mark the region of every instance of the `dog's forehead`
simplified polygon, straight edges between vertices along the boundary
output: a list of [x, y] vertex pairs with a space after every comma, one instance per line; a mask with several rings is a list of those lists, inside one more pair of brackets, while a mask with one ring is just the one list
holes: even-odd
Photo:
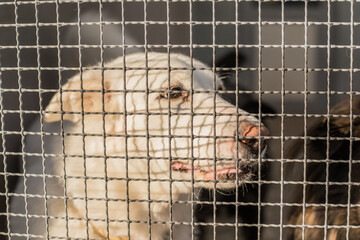
[[125, 65], [128, 70], [125, 77], [128, 87], [135, 89], [142, 89], [146, 86], [150, 89], [166, 89], [170, 85], [171, 87], [176, 86], [180, 86], [185, 89], [203, 89], [210, 90], [222, 85], [221, 81], [206, 65], [201, 62], [184, 55], [178, 54], [173, 54], [157, 53], [151, 52], [146, 55], [143, 53], [134, 54], [118, 58], [118, 60], [113, 62], [114, 65], [124, 66], [123, 59], [125, 59]]
[[220, 82], [219, 78], [207, 70], [194, 70], [194, 71], [187, 69], [181, 70], [173, 70], [169, 72], [164, 71], [158, 72], [160, 71], [154, 71], [153, 77], [150, 70], [149, 73], [149, 77], [151, 84], [150, 88], [157, 89], [166, 89], [170, 86], [171, 87], [180, 87], [187, 90], [194, 89], [200, 89], [211, 90], [216, 86], [223, 85]]
[[212, 90], [218, 86], [222, 85], [222, 83], [218, 76], [211, 71], [208, 66], [201, 62], [195, 59], [191, 59], [190, 57], [178, 54], [175, 54], [171, 59], [170, 66], [174, 69], [173, 74], [173, 79], [170, 79], [170, 82], [179, 82], [184, 83], [183, 88], [190, 89], [192, 88], [197, 89], [201, 89]]

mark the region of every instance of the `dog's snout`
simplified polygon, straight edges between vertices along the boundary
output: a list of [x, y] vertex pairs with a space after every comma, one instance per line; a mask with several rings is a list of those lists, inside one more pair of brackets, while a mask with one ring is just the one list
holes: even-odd
[[267, 136], [271, 133], [270, 132], [264, 125], [259, 126], [258, 124], [254, 123], [244, 122], [239, 125], [238, 134], [239, 132], [239, 141], [251, 148], [253, 151], [257, 151], [260, 145], [261, 147], [261, 152], [265, 147], [265, 141], [262, 137], [260, 140], [260, 137]]

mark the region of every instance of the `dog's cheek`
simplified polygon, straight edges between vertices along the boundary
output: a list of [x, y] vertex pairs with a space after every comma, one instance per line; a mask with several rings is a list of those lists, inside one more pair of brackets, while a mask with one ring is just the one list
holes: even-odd
[[[210, 160], [211, 162], [214, 157], [214, 139], [204, 138], [198, 137], [200, 138], [195, 138], [193, 141], [192, 150], [193, 148], [193, 156], [196, 158], [205, 158], [206, 160], [201, 161], [200, 160], [199, 165], [207, 165]], [[189, 147], [190, 149], [191, 145], [189, 145]]]
[[206, 157], [206, 155], [202, 154], [201, 156], [199, 149], [197, 142], [198, 142], [198, 139], [194, 139], [192, 144], [190, 136], [189, 138], [181, 137], [173, 137], [171, 140], [171, 156], [174, 157], [180, 158], [185, 162], [189, 163], [192, 155], [192, 153], [194, 157]]
[[170, 177], [170, 161], [166, 158], [154, 158], [150, 160], [149, 164], [150, 170], [149, 168], [150, 178], [155, 179], [169, 179]]

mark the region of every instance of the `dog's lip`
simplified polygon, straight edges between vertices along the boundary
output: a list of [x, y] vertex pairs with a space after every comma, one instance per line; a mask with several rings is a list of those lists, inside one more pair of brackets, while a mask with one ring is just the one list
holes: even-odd
[[[218, 180], [234, 180], [236, 179], [236, 175], [241, 176], [242, 176], [249, 173], [251, 169], [247, 167], [243, 168], [238, 168], [237, 170], [234, 166], [234, 168], [223, 168], [219, 169], [215, 172], [212, 170], [206, 171], [201, 169], [197, 167], [193, 167], [194, 174], [198, 174], [202, 175], [204, 180], [215, 180], [215, 176], [217, 181]], [[184, 173], [191, 173], [192, 171], [192, 166], [189, 164], [187, 164], [179, 162], [173, 162], [171, 166], [173, 171], [176, 171]]]

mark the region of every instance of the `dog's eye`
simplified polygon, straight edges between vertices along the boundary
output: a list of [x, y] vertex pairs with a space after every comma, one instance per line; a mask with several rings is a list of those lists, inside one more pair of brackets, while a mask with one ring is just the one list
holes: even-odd
[[182, 88], [178, 87], [173, 87], [175, 88], [171, 88], [169, 92], [161, 94], [160, 97], [163, 98], [170, 99], [168, 98], [172, 99], [175, 99], [181, 97], [185, 97], [185, 95], [187, 95]]

